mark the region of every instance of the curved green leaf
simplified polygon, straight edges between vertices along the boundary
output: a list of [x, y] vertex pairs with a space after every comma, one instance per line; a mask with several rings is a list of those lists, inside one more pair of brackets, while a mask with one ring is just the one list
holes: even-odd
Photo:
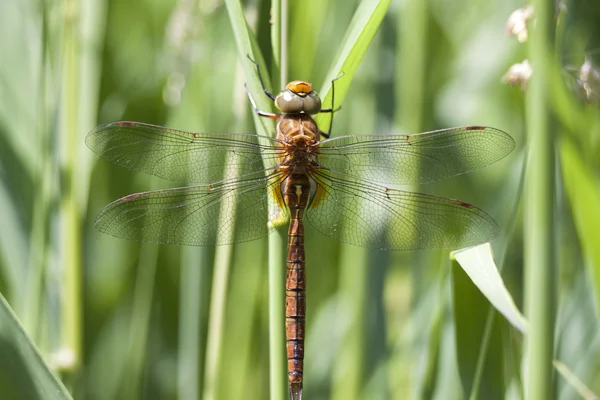
[[[389, 7], [391, 0], [363, 0], [357, 9], [345, 35], [342, 46], [328, 74], [320, 92], [323, 104], [328, 108], [331, 103], [331, 81], [343, 74], [343, 77], [335, 82], [335, 100], [334, 109], [337, 109], [345, 97], [348, 91], [355, 73], [380, 25]], [[330, 115], [319, 114], [315, 119], [322, 130], [326, 131], [330, 123]]]
[[42, 359], [35, 345], [29, 338], [23, 329], [16, 316], [2, 295], [0, 295], [0, 391], [2, 398], [17, 400], [37, 400], [72, 399], [69, 393], [60, 381], [56, 378]]
[[600, 234], [600, 211], [598, 207], [600, 203], [600, 194], [596, 178], [589, 168], [584, 164], [582, 156], [572, 141], [565, 137], [561, 142], [559, 147], [563, 170], [565, 191], [571, 205], [570, 209], [573, 215], [573, 220], [581, 242], [582, 252], [584, 256], [595, 286], [596, 303], [600, 311], [600, 248], [597, 241]]
[[511, 324], [525, 334], [527, 328], [527, 322], [516, 306], [510, 294], [506, 288], [493, 259], [491, 246], [488, 242], [481, 245], [453, 252], [453, 255], [465, 272], [482, 293], [488, 300]]

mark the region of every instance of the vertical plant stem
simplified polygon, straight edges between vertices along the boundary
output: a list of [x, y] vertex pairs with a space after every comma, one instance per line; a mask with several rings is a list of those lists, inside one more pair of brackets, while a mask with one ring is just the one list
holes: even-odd
[[408, 0], [399, 14], [399, 25], [398, 52], [396, 86], [396, 94], [399, 104], [399, 112], [395, 113], [398, 117], [395, 124], [412, 132], [419, 132], [423, 129], [425, 93], [424, 89], [426, 72], [427, 44], [427, 1], [417, 0]]
[[213, 400], [218, 399], [217, 390], [220, 368], [220, 361], [222, 350], [222, 340], [224, 336], [224, 323], [226, 308], [226, 304], [227, 290], [231, 266], [232, 250], [232, 245], [217, 246], [215, 258], [210, 305], [207, 342], [207, 352], [206, 357], [203, 398], [209, 400]]
[[[400, 10], [398, 23], [399, 29], [396, 86], [396, 97], [399, 105], [396, 115], [396, 125], [402, 131], [411, 133], [423, 131], [426, 95], [427, 57], [430, 50], [428, 46], [428, 1], [408, 0]], [[417, 252], [410, 256], [413, 293], [411, 312], [412, 318], [402, 321], [406, 325], [411, 324], [413, 320], [427, 322], [430, 326], [417, 328], [417, 330], [430, 329], [430, 340], [423, 340], [418, 337], [411, 337], [412, 352], [402, 352], [399, 362], [415, 366], [410, 371], [414, 384], [411, 390], [414, 396], [425, 399], [433, 384], [437, 362], [436, 354], [439, 346], [441, 312], [432, 305], [428, 311], [416, 312], [423, 307], [429, 306], [430, 302], [419, 303], [427, 297], [428, 291], [420, 289], [426, 284], [430, 285], [436, 278], [426, 279], [423, 266], [428, 264], [435, 265], [428, 255]], [[433, 315], [436, 317], [419, 319], [413, 315]], [[404, 388], [398, 387], [396, 396], [403, 396], [402, 392]], [[410, 191], [418, 191], [418, 185], [411, 185]], [[420, 358], [414, 354], [428, 355]]]
[[41, 62], [38, 104], [38, 122], [35, 130], [38, 134], [37, 139], [40, 144], [39, 164], [36, 169], [35, 181], [36, 201], [33, 210], [29, 257], [26, 285], [19, 288], [28, 294], [28, 296], [18, 297], [22, 302], [17, 303], [15, 308], [23, 323], [24, 328], [39, 346], [42, 342], [38, 336], [38, 324], [40, 320], [40, 304], [45, 266], [46, 254], [48, 250], [48, 242], [46, 222], [50, 208], [51, 178], [53, 172], [50, 139], [48, 132], [47, 73], [50, 69], [47, 49], [49, 38], [48, 32], [47, 5], [44, 1], [40, 1], [41, 27], [42, 39], [40, 49], [40, 58]]
[[281, 9], [282, 5], [282, 0], [273, 0], [271, 8], [271, 18], [272, 22], [271, 31], [271, 42], [273, 57], [273, 62], [271, 68], [271, 77], [274, 78], [276, 70], [278, 69], [281, 64], [281, 51], [282, 45], [281, 45], [282, 11]]
[[287, 370], [285, 350], [286, 346], [284, 333], [285, 323], [284, 313], [285, 291], [285, 260], [286, 238], [285, 230], [280, 227], [269, 236], [269, 254], [268, 258], [269, 288], [269, 354], [270, 382], [270, 399], [277, 400], [281, 400], [286, 397], [287, 377]]
[[555, 243], [554, 238], [555, 226], [554, 222], [555, 200], [555, 143], [549, 107], [552, 79], [553, 52], [555, 21], [554, 16], [555, 0], [537, 0], [533, 2], [535, 9], [535, 24], [530, 24], [532, 31], [530, 37], [529, 56], [534, 72], [528, 88], [526, 103], [527, 128], [529, 136], [525, 199], [525, 268], [526, 280], [525, 309], [530, 328], [526, 341], [525, 361], [526, 399], [553, 399], [553, 371], [552, 367], [555, 317], [556, 279]]
[[63, 74], [62, 78], [63, 90], [62, 119], [62, 135], [63, 157], [62, 172], [66, 178], [65, 182], [66, 186], [60, 205], [61, 221], [63, 235], [61, 245], [64, 289], [62, 293], [61, 306], [61, 314], [64, 321], [62, 325], [62, 351], [70, 357], [69, 364], [63, 364], [63, 368], [71, 368], [76, 366], [79, 362], [81, 342], [80, 331], [81, 301], [80, 297], [81, 259], [81, 224], [76, 195], [77, 152], [78, 134], [77, 136], [79, 101], [78, 97], [79, 79], [79, 43], [78, 22], [79, 3], [75, 0], [66, 0], [64, 14], [63, 59]]
[[473, 384], [471, 392], [469, 396], [469, 400], [477, 400], [479, 395], [479, 391], [486, 362], [486, 358], [493, 327], [494, 327], [495, 311], [490, 304], [486, 319], [485, 328], [480, 346], [475, 373], [473, 379]]
[[[286, 257], [286, 231], [281, 226], [269, 236], [268, 270], [269, 278], [269, 346], [270, 390], [270, 400], [281, 400], [287, 397], [287, 384], [286, 345], [284, 332], [285, 324], [284, 312], [285, 298], [285, 292], [284, 287], [285, 283]], [[287, 0], [275, 0], [273, 4], [273, 18], [272, 43], [275, 63], [280, 66], [280, 87], [284, 87], [287, 80], [287, 31], [288, 27], [287, 18]]]
[[158, 263], [159, 246], [155, 244], [145, 243], [140, 247], [140, 258], [138, 266], [132, 305], [132, 317], [129, 329], [127, 365], [124, 370], [119, 393], [115, 393], [110, 397], [115, 398], [121, 397], [133, 399], [144, 397], [142, 381], [146, 363], [147, 345], [150, 334], [150, 327], [156, 271]]
[[[234, 245], [223, 245], [217, 247], [215, 255], [209, 315], [206, 351], [203, 399], [211, 400], [220, 399], [219, 389], [223, 340], [225, 336], [224, 330], [229, 279], [232, 266], [233, 251]], [[219, 234], [218, 240], [223, 243], [233, 243], [235, 239], [235, 223], [226, 221], [230, 218], [229, 211], [237, 208], [232, 199], [227, 199], [221, 203], [220, 215], [218, 223], [222, 228], [218, 230]], [[231, 179], [237, 176], [239, 172], [234, 169], [224, 174], [224, 179]], [[232, 165], [232, 159], [225, 160], [225, 165]]]
[[281, 23], [280, 32], [280, 44], [281, 48], [280, 53], [280, 85], [282, 89], [287, 84], [288, 78], [287, 74], [288, 74], [288, 0], [280, 0], [281, 4], [280, 25]]
[[364, 385], [365, 367], [365, 348], [367, 328], [365, 324], [368, 311], [368, 298], [369, 293], [368, 286], [369, 277], [368, 270], [368, 251], [345, 243], [341, 248], [341, 255], [340, 264], [353, 270], [340, 274], [340, 290], [342, 298], [340, 305], [342, 309], [340, 314], [348, 318], [348, 329], [342, 341], [341, 352], [334, 366], [334, 372], [331, 398], [335, 400], [349, 400], [358, 399]]
[[181, 277], [179, 332], [178, 383], [178, 395], [180, 400], [192, 400], [200, 398], [201, 386], [199, 379], [202, 375], [202, 364], [198, 361], [203, 359], [201, 352], [200, 339], [202, 334], [201, 325], [201, 315], [206, 297], [202, 295], [208, 288], [206, 278], [208, 274], [206, 270], [209, 262], [206, 248], [186, 248], [182, 248]]

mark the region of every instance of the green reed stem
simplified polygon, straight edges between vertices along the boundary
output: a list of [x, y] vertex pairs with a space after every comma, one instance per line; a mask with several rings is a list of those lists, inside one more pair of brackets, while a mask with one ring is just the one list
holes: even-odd
[[284, 331], [285, 325], [285, 314], [284, 310], [285, 298], [285, 268], [287, 236], [284, 228], [280, 227], [269, 236], [268, 272], [269, 276], [269, 357], [270, 381], [270, 399], [281, 400], [286, 398], [287, 388], [287, 374], [286, 355], [285, 351], [286, 347]]
[[411, 132], [420, 132], [423, 128], [425, 101], [425, 78], [427, 71], [427, 54], [429, 50], [427, 46], [428, 14], [427, 2], [419, 0], [408, 0], [398, 16], [398, 22], [399, 30], [397, 59], [396, 94], [401, 109], [396, 114], [396, 125]]
[[368, 250], [343, 243], [341, 247], [341, 255], [340, 264], [353, 270], [340, 273], [340, 290], [341, 300], [338, 307], [343, 307], [339, 314], [348, 319], [348, 327], [343, 339], [340, 353], [334, 365], [334, 372], [331, 398], [335, 400], [349, 400], [358, 399], [364, 384], [366, 352], [365, 345], [367, 341], [366, 335], [367, 331], [368, 295], [369, 295]]
[[179, 329], [178, 372], [178, 395], [180, 400], [194, 400], [200, 398], [201, 386], [199, 379], [203, 374], [202, 364], [201, 362], [204, 349], [200, 345], [200, 340], [203, 333], [201, 329], [201, 320], [202, 310], [206, 308], [204, 304], [207, 298], [203, 294], [209, 289], [206, 278], [207, 274], [206, 269], [209, 264], [207, 248], [195, 248], [183, 247], [181, 254], [181, 279]]
[[217, 393], [219, 376], [220, 371], [223, 339], [225, 335], [224, 330], [224, 324], [226, 308], [227, 290], [232, 262], [232, 254], [233, 246], [229, 245], [225, 245], [216, 247], [213, 277], [211, 288], [211, 294], [206, 351], [203, 398], [209, 400], [214, 400], [219, 398]]
[[556, 269], [554, 232], [555, 192], [555, 142], [550, 113], [550, 96], [552, 84], [551, 76], [554, 59], [552, 55], [554, 42], [555, 20], [554, 16], [555, 0], [537, 0], [533, 2], [535, 9], [535, 24], [530, 24], [529, 58], [532, 64], [534, 73], [528, 87], [526, 102], [526, 120], [529, 137], [525, 192], [525, 273], [526, 283], [525, 304], [526, 316], [530, 324], [530, 328], [526, 341], [525, 377], [527, 377], [525, 393], [525, 399], [553, 399], [553, 371], [552, 367], [554, 336], [556, 286]]
[[[275, 400], [281, 400], [287, 398], [287, 382], [286, 345], [284, 332], [285, 326], [285, 283], [287, 236], [284, 228], [280, 227], [269, 236], [268, 244], [269, 248], [268, 263], [269, 285], [269, 358], [270, 380], [270, 399]], [[280, 87], [284, 87], [287, 82], [287, 69], [288, 47], [287, 39], [288, 21], [288, 7], [287, 0], [275, 0], [273, 4], [273, 12], [272, 17], [274, 21], [271, 36], [275, 63], [280, 69]]]
[[153, 300], [156, 271], [158, 263], [159, 246], [155, 244], [145, 243], [140, 246], [140, 259], [138, 264], [132, 306], [131, 319], [129, 330], [127, 363], [120, 386], [120, 393], [114, 393], [112, 398], [143, 398], [144, 389], [142, 384], [147, 358], [147, 345], [150, 334], [150, 322]]
[[[47, 49], [49, 45], [47, 6], [42, 0], [40, 4], [42, 44], [40, 50], [41, 70], [38, 97], [38, 123], [34, 130], [37, 134], [37, 139], [40, 144], [39, 164], [35, 171], [34, 179], [35, 183], [34, 188], [36, 201], [33, 209], [28, 266], [26, 284], [21, 286], [17, 289], [28, 296], [16, 296], [15, 300], [20, 299], [14, 306], [17, 313], [21, 318], [24, 328], [39, 346], [41, 342], [38, 329], [40, 321], [40, 310], [46, 255], [49, 246], [46, 228], [46, 223], [50, 209], [50, 198], [53, 167], [50, 140], [51, 135], [48, 134], [47, 76], [49, 65]], [[8, 286], [16, 289], [16, 285], [24, 283], [9, 279], [15, 283]]]
[[[424, 130], [424, 123], [426, 92], [427, 59], [431, 50], [428, 39], [428, 2], [419, 0], [408, 0], [398, 14], [398, 44], [396, 64], [398, 65], [396, 78], [395, 93], [399, 106], [395, 115], [395, 126], [402, 132], [414, 133]], [[403, 353], [399, 358], [398, 363], [420, 366], [411, 370], [411, 376], [415, 382], [413, 392], [425, 398], [427, 393], [433, 385], [437, 364], [437, 358], [430, 355], [436, 353], [439, 342], [439, 325], [441, 317], [437, 308], [433, 307], [431, 311], [435, 317], [416, 319], [429, 325], [422, 328], [431, 329], [430, 340], [422, 341], [417, 338], [413, 338], [415, 350], [411, 353]], [[435, 282], [435, 278], [426, 276], [425, 266], [438, 265], [429, 255], [418, 252], [410, 255], [411, 267], [411, 281], [414, 288], [411, 310], [412, 318], [402, 321], [407, 325], [411, 324], [415, 315], [423, 315], [428, 313], [418, 312], [417, 306], [426, 298], [427, 290], [420, 290], [426, 285], [430, 286], [432, 281]], [[403, 397], [405, 388], [398, 387], [394, 395]], [[420, 361], [413, 355], [418, 353], [429, 355]], [[418, 185], [411, 185], [410, 191], [418, 191]], [[425, 302], [423, 306], [429, 303]]]
[[[496, 314], [492, 306], [490, 304], [487, 315], [483, 335], [479, 349], [476, 367], [473, 379], [473, 383], [470, 395], [469, 396], [469, 400], [477, 400], [479, 397], [479, 392], [486, 363], [486, 359], [494, 326], [494, 321]], [[455, 267], [460, 268], [460, 266], [452, 266]]]
[[61, 248], [63, 264], [63, 280], [64, 288], [61, 303], [61, 314], [63, 319], [61, 344], [62, 350], [70, 353], [71, 359], [70, 365], [63, 365], [64, 368], [74, 368], [79, 362], [81, 346], [81, 289], [80, 285], [81, 277], [81, 218], [77, 203], [76, 192], [77, 176], [78, 122], [79, 100], [78, 96], [79, 82], [79, 42], [78, 21], [79, 3], [75, 0], [65, 1], [64, 18], [63, 49], [63, 91], [62, 118], [63, 172], [66, 177], [66, 188], [60, 203], [60, 210], [63, 233]]

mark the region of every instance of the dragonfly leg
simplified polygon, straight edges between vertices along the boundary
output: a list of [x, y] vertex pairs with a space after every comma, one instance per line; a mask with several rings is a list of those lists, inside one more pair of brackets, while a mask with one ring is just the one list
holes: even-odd
[[270, 99], [274, 101], [275, 100], [275, 96], [265, 87], [264, 81], [261, 73], [259, 63], [254, 60], [251, 58], [249, 54], [247, 56], [248, 58], [256, 67], [258, 75], [262, 88], [264, 92]]
[[274, 119], [280, 118], [280, 114], [279, 114], [268, 112], [263, 111], [258, 108], [253, 97], [251, 93], [248, 89], [246, 85], [244, 85], [245, 90], [248, 96], [252, 106], [254, 110], [259, 116]]
[[341, 106], [336, 109], [334, 109], [335, 105], [335, 82], [344, 76], [344, 72], [343, 72], [331, 81], [332, 89], [332, 103], [331, 108], [323, 109], [322, 109], [318, 112], [323, 113], [331, 113], [332, 116], [331, 119], [330, 125], [327, 133], [321, 132], [321, 135], [325, 137], [325, 138], [329, 138], [331, 135], [333, 123], [333, 120], [334, 112], [340, 111], [338, 110], [341, 109]]

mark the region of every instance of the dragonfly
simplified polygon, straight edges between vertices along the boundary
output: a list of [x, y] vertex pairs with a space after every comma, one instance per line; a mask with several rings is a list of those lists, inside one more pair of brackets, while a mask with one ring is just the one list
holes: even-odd
[[511, 136], [501, 130], [482, 126], [467, 126], [414, 134], [392, 135], [354, 135], [331, 137], [331, 124], [327, 132], [321, 131], [312, 116], [321, 113], [331, 113], [333, 122], [334, 108], [323, 108], [320, 97], [306, 81], [292, 81], [276, 96], [266, 89], [258, 66], [255, 62], [264, 93], [272, 100], [279, 112], [273, 113], [260, 110], [247, 89], [251, 105], [259, 116], [277, 120], [276, 137], [237, 133], [194, 133], [144, 123], [124, 121], [98, 126], [86, 138], [87, 145], [102, 157], [119, 165], [170, 180], [196, 183], [190, 186], [131, 194], [116, 200], [100, 211], [94, 224], [100, 231], [117, 237], [156, 243], [206, 246], [232, 244], [263, 238], [284, 221], [289, 221], [286, 284], [285, 325], [290, 399], [302, 399], [306, 309], [306, 261], [304, 243], [304, 221], [327, 237], [349, 244], [383, 250], [456, 249], [488, 242], [500, 231], [494, 219], [477, 207], [459, 200], [401, 190], [400, 185], [434, 182], [484, 167], [501, 159], [511, 152], [515, 145]]

